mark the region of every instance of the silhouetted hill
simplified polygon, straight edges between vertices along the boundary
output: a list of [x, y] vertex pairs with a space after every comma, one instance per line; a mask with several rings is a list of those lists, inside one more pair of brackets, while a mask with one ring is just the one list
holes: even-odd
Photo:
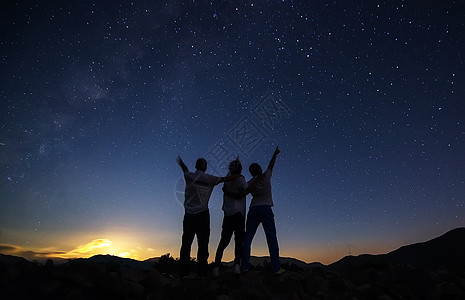
[[465, 232], [464, 228], [459, 228], [430, 241], [402, 247], [388, 254], [349, 256], [327, 267], [317, 263], [309, 264], [293, 258], [282, 258], [282, 265], [288, 270], [280, 275], [271, 274], [266, 266], [270, 257], [253, 257], [252, 262], [258, 267], [246, 273], [235, 275], [231, 266], [222, 268], [219, 278], [191, 276], [187, 278], [178, 278], [178, 262], [168, 254], [144, 261], [140, 261], [108, 255], [99, 255], [86, 259], [75, 259], [63, 264], [54, 264], [49, 260], [44, 265], [36, 262], [32, 263], [20, 257], [0, 254], [0, 299], [132, 299], [136, 300], [171, 299], [346, 299], [368, 300], [373, 299], [393, 300], [410, 299], [465, 299], [464, 236]]
[[381, 266], [394, 263], [413, 266], [411, 267], [427, 267], [432, 268], [442, 266], [449, 268], [461, 268], [465, 267], [465, 228], [458, 228], [448, 232], [441, 236], [428, 241], [408, 245], [386, 254], [374, 255], [365, 254], [357, 256], [347, 256], [336, 262], [327, 266], [331, 269], [335, 269], [339, 270], [349, 268], [361, 268], [371, 266]]
[[0, 252], [0, 264], [9, 265], [14, 265], [23, 264], [28, 265], [32, 263], [25, 259], [24, 258], [15, 256], [2, 254]]
[[[303, 269], [308, 268], [323, 267], [326, 266], [318, 262], [308, 263], [305, 262], [295, 258], [287, 257], [280, 257], [280, 261], [282, 265], [293, 266], [293, 265]], [[268, 256], [251, 256], [250, 261], [251, 264], [255, 266], [259, 266], [264, 267], [268, 264], [270, 263], [270, 257]], [[229, 261], [228, 265], [232, 265], [234, 263]]]
[[436, 267], [442, 265], [449, 267], [465, 267], [465, 228], [458, 228], [448, 232], [441, 236], [428, 241], [405, 246], [398, 249], [387, 254], [386, 257], [389, 260], [404, 264], [409, 264], [416, 267]]
[[112, 264], [116, 266], [125, 267], [135, 268], [140, 269], [147, 270], [152, 268], [155, 260], [155, 258], [143, 261], [140, 261], [128, 258], [122, 258], [117, 256], [109, 255], [96, 255], [89, 258], [82, 258], [70, 260], [71, 263], [82, 262], [97, 264]]

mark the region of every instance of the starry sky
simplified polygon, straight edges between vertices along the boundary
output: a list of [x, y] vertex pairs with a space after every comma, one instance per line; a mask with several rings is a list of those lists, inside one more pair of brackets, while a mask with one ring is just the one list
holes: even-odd
[[[210, 174], [226, 175], [225, 164], [238, 155], [243, 162], [245, 179], [249, 179], [248, 165], [255, 161], [266, 167], [276, 145], [281, 148], [272, 177], [275, 216], [281, 255], [328, 264], [348, 255], [386, 253], [404, 245], [431, 239], [464, 224], [465, 216], [465, 80], [465, 5], [464, 1], [339, 1], [193, 1], [11, 1], [1, 4], [0, 65], [0, 252], [34, 259], [84, 257], [102, 252], [140, 260], [168, 253], [178, 258], [181, 238], [183, 182], [182, 173], [175, 160], [178, 153], [192, 171], [197, 157], [207, 157]], [[220, 237], [222, 193], [220, 185], [214, 189], [210, 202], [211, 224], [210, 261], [214, 255]], [[260, 228], [252, 246], [252, 255], [268, 255], [263, 232]], [[232, 259], [232, 246], [225, 253], [225, 260]]]

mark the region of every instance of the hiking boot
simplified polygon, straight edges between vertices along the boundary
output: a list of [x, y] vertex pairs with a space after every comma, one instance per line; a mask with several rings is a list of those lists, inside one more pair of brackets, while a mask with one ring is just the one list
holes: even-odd
[[273, 273], [273, 274], [278, 275], [282, 274], [287, 271], [283, 268], [280, 268], [278, 271]]

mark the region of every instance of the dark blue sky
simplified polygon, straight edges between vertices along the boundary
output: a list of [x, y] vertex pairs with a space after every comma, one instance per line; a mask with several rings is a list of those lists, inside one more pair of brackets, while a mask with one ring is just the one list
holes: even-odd
[[[49, 1], [42, 3], [19, 2], [2, 4], [0, 79], [0, 245], [2, 252], [28, 256], [86, 256], [99, 251], [142, 259], [167, 253], [178, 256], [183, 210], [178, 198], [182, 198], [181, 171], [174, 159], [179, 153], [191, 170], [197, 157], [207, 157], [210, 173], [225, 174], [223, 164], [238, 154], [246, 167], [254, 161], [266, 166], [276, 145], [281, 147], [272, 182], [281, 254], [309, 261], [332, 262], [348, 254], [387, 252], [405, 244], [426, 240], [464, 224], [465, 166], [464, 38], [465, 4], [459, 1], [357, 1], [269, 1], [249, 2], [158, 1], [114, 2]], [[210, 254], [216, 249], [221, 225], [221, 187], [217, 187], [211, 198], [212, 229]], [[259, 232], [251, 254], [267, 255], [263, 234]]]

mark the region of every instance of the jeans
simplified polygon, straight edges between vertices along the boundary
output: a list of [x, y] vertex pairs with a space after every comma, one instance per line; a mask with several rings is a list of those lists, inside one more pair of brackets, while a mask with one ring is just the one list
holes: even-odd
[[250, 207], [247, 217], [246, 226], [246, 231], [244, 241], [243, 252], [242, 269], [245, 270], [250, 269], [250, 264], [251, 246], [253, 238], [260, 224], [262, 224], [265, 234], [269, 251], [271, 263], [271, 271], [275, 272], [279, 271], [281, 267], [279, 259], [279, 248], [276, 233], [276, 229], [273, 212], [271, 206], [267, 205], [256, 206]]
[[215, 265], [218, 266], [222, 263], [221, 262], [225, 248], [229, 245], [231, 238], [234, 232], [235, 246], [235, 255], [234, 264], [240, 264], [242, 257], [243, 242], [245, 230], [245, 217], [242, 213], [238, 212], [236, 214], [229, 216], [224, 216], [222, 227], [221, 238], [217, 250], [215, 258]]
[[209, 209], [196, 214], [184, 214], [183, 227], [182, 243], [180, 251], [180, 273], [181, 277], [187, 276], [190, 271], [190, 256], [191, 248], [195, 235], [197, 235], [198, 250], [197, 254], [198, 270], [198, 275], [203, 276], [207, 275], [208, 265], [208, 247], [210, 232], [210, 220]]

